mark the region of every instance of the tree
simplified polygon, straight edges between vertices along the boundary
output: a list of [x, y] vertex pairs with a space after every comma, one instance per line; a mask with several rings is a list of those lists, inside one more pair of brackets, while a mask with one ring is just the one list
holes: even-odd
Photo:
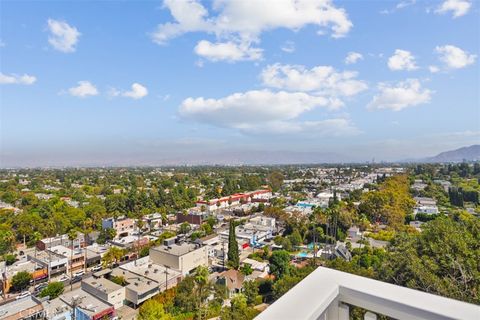
[[63, 293], [64, 289], [64, 284], [61, 282], [50, 282], [40, 293], [40, 297], [46, 297], [48, 296], [50, 300], [54, 299]]
[[29, 273], [25, 271], [21, 271], [14, 275], [12, 279], [12, 284], [13, 288], [17, 291], [20, 291], [28, 287], [32, 279], [32, 275]]
[[187, 222], [185, 222], [180, 225], [180, 230], [178, 231], [182, 234], [187, 234], [191, 229], [191, 227], [189, 223]]
[[480, 220], [467, 214], [461, 214], [452, 218], [440, 217], [424, 224], [421, 233], [417, 234], [402, 233], [397, 235], [388, 249], [387, 255], [379, 269], [381, 279], [396, 284], [451, 298], [478, 304], [480, 303], [480, 269], [478, 263], [480, 259]]
[[245, 264], [240, 268], [240, 270], [243, 274], [247, 276], [253, 273], [253, 270], [251, 264], [247, 263], [243, 263]]
[[243, 293], [246, 299], [247, 304], [250, 305], [256, 305], [258, 301], [259, 293], [258, 283], [254, 280], [250, 280], [243, 283]]
[[14, 234], [8, 227], [0, 225], [0, 255], [13, 251], [15, 247], [15, 236]]
[[239, 265], [239, 259], [238, 244], [235, 233], [235, 225], [233, 220], [234, 219], [230, 220], [229, 231], [228, 252], [227, 256], [228, 258], [228, 266], [234, 269], [238, 269]]
[[[73, 279], [73, 271], [72, 264], [74, 248], [74, 241], [77, 237], [77, 232], [73, 229], [68, 232], [68, 238], [71, 244], [70, 253], [71, 253], [70, 258], [70, 263], [69, 261], [70, 267], [70, 279]], [[73, 281], [70, 281], [70, 291], [72, 291], [73, 285]]]
[[139, 316], [138, 319], [141, 320], [170, 320], [174, 318], [169, 314], [165, 312], [164, 305], [154, 299], [150, 299], [146, 301], [145, 301], [140, 308], [139, 312]]
[[247, 302], [245, 296], [241, 294], [237, 294], [232, 298], [231, 302], [230, 307], [223, 308], [221, 314], [220, 318], [223, 320], [248, 320], [254, 318], [258, 312], [254, 309], [248, 307]]
[[270, 265], [270, 273], [274, 275], [277, 278], [281, 278], [285, 275], [289, 273], [290, 265], [290, 255], [287, 251], [283, 250], [276, 250], [278, 251], [273, 251], [272, 254], [269, 259]]
[[124, 250], [114, 246], [111, 246], [102, 258], [102, 263], [104, 267], [110, 267], [113, 263], [117, 263], [124, 255]]
[[270, 186], [271, 187], [273, 192], [275, 192], [279, 190], [283, 183], [284, 176], [283, 175], [280, 171], [273, 171], [273, 172], [269, 174], [267, 178]]

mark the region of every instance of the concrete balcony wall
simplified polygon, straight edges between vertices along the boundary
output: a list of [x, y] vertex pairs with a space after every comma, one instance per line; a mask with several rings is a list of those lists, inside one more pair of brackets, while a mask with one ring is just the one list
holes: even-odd
[[397, 319], [422, 319], [435, 320], [458, 319], [475, 320], [480, 319], [480, 306], [475, 305], [399, 286], [334, 270], [320, 267], [307, 277], [264, 311], [255, 319], [260, 320], [306, 319], [311, 320], [348, 320], [348, 304], [369, 310], [365, 316], [365, 320], [371, 320], [376, 319], [375, 313], [382, 314]]

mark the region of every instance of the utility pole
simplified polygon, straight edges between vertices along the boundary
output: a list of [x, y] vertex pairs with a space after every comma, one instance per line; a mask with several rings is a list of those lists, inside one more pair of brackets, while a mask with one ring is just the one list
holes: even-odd
[[165, 270], [164, 272], [166, 277], [165, 280], [166, 280], [165, 285], [165, 291], [169, 290], [168, 289], [168, 273], [169, 275], [168, 271], [169, 267], [167, 266], [165, 266]]

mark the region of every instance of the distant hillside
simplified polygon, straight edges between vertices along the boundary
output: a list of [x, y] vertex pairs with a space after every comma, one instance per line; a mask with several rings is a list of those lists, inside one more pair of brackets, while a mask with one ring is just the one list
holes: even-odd
[[454, 150], [443, 152], [435, 156], [423, 159], [424, 162], [461, 162], [465, 160], [468, 161], [480, 161], [480, 145], [471, 145], [473, 146], [464, 147]]

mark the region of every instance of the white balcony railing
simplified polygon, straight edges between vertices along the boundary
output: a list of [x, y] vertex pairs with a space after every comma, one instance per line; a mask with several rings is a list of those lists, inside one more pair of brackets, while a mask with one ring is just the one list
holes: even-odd
[[480, 306], [466, 303], [419, 291], [326, 268], [320, 267], [307, 277], [270, 306], [262, 313], [255, 320], [344, 320], [349, 319], [349, 305], [357, 306], [370, 311], [365, 314], [365, 320], [371, 320], [376, 319], [376, 314], [382, 314], [397, 319], [430, 319], [434, 320], [455, 319], [476, 320], [480, 319]]

